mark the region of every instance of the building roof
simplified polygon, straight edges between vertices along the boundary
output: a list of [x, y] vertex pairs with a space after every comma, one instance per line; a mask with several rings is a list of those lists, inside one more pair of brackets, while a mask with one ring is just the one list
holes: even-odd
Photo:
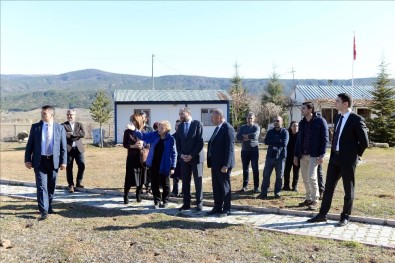
[[296, 85], [296, 89], [300, 91], [303, 96], [308, 100], [331, 99], [335, 99], [339, 93], [346, 93], [351, 94], [354, 100], [371, 100], [372, 96], [370, 92], [375, 88], [372, 86], [354, 86], [352, 89], [352, 86], [324, 86]]
[[167, 102], [204, 101], [230, 101], [232, 100], [230, 96], [226, 91], [222, 90], [116, 90], [114, 93], [114, 101], [117, 102]]

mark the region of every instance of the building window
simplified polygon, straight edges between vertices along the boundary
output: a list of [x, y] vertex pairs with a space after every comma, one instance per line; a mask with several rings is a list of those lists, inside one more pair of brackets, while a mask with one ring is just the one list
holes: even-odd
[[211, 114], [214, 109], [212, 108], [203, 108], [205, 109], [201, 109], [201, 120], [204, 126], [213, 126], [212, 122], [211, 121]]
[[358, 108], [357, 110], [357, 114], [361, 116], [366, 119], [371, 118], [371, 110], [370, 110], [366, 108]]
[[134, 114], [140, 114], [138, 113], [144, 112], [147, 116], [147, 120], [146, 125], [147, 123], [150, 127], [150, 109], [134, 109]]
[[338, 113], [338, 111], [336, 109], [332, 108], [325, 108], [321, 110], [321, 114], [323, 118], [327, 121], [328, 124], [333, 124], [335, 118]]

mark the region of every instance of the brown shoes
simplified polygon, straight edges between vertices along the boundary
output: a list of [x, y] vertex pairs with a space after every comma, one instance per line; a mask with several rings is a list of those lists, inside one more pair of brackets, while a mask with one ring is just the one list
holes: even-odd
[[73, 185], [69, 185], [68, 187], [69, 193], [74, 193], [75, 189], [74, 191], [74, 186]]
[[308, 209], [311, 210], [317, 210], [318, 208], [318, 202], [316, 201], [311, 202], [308, 206]]

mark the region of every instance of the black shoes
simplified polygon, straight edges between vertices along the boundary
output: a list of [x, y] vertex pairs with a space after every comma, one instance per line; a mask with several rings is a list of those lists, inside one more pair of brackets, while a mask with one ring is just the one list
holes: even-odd
[[291, 191], [291, 190], [289, 186], [284, 186], [282, 189], [282, 191]]
[[168, 207], [168, 203], [162, 203], [164, 204], [160, 204], [159, 207], [162, 208], [167, 208]]
[[308, 206], [312, 204], [312, 201], [310, 200], [305, 200], [297, 205], [300, 207]]
[[199, 212], [203, 210], [203, 206], [204, 205], [201, 204], [197, 205], [196, 210], [197, 211]]
[[279, 194], [275, 194], [275, 199], [280, 199], [281, 197], [282, 196], [278, 193]]
[[56, 214], [56, 210], [55, 212], [52, 208], [50, 210], [49, 208], [48, 214]]
[[209, 216], [217, 214], [220, 214], [222, 212], [219, 210], [214, 208], [210, 211], [206, 212], [206, 215]]
[[268, 199], [267, 194], [266, 195], [264, 194], [259, 194], [256, 198], [256, 199], [260, 199], [264, 200]]
[[342, 227], [348, 225], [349, 221], [349, 220], [344, 218], [340, 220], [337, 225], [340, 227]]
[[127, 194], [126, 193], [123, 197], [124, 201], [124, 204], [129, 204], [129, 198]]
[[307, 220], [308, 223], [314, 223], [323, 222], [327, 222], [327, 220], [326, 216], [321, 214], [317, 214], [316, 216]]
[[143, 189], [137, 189], [136, 192], [136, 201], [138, 202], [142, 202], [142, 196], [141, 198], [142, 190]]
[[84, 188], [84, 185], [80, 184], [78, 184], [77, 183], [76, 188]]
[[178, 207], [178, 211], [189, 210], [190, 210], [190, 205], [184, 205], [186, 204], [182, 205], [179, 209]]

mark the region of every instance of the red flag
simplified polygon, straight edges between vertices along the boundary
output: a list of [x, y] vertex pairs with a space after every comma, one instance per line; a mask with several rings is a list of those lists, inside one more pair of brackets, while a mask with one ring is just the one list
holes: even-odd
[[353, 48], [353, 59], [356, 60], [356, 53], [357, 55], [356, 50], [355, 37], [354, 35]]

